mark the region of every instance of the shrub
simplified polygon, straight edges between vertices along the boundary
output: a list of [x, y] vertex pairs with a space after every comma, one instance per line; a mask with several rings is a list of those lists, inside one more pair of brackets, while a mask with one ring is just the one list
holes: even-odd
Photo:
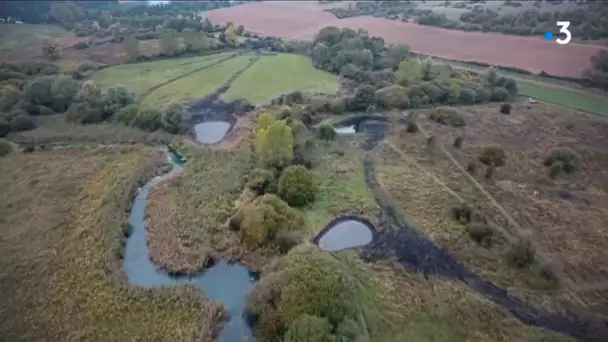
[[320, 138], [327, 141], [334, 140], [336, 136], [336, 132], [332, 125], [330, 124], [322, 124], [319, 129], [319, 133], [318, 133]]
[[557, 161], [557, 160], [550, 165], [549, 174], [550, 178], [553, 179], [554, 179], [563, 171], [564, 165], [561, 161]]
[[476, 94], [475, 101], [477, 103], [484, 103], [490, 101], [491, 97], [491, 93], [490, 90], [483, 88], [479, 88], [475, 90]]
[[473, 210], [469, 205], [465, 203], [462, 203], [452, 208], [452, 214], [453, 218], [463, 224], [466, 224], [470, 222], [472, 217], [473, 211]]
[[376, 97], [379, 104], [383, 107], [387, 109], [396, 108], [402, 109], [406, 109], [410, 107], [408, 93], [407, 89], [401, 86], [397, 85], [391, 85], [380, 89], [376, 91]]
[[503, 166], [506, 162], [506, 154], [503, 148], [499, 146], [487, 146], [482, 149], [478, 160], [487, 165], [492, 166]]
[[131, 104], [121, 109], [116, 113], [115, 117], [117, 121], [126, 125], [130, 125], [138, 114], [140, 107], [135, 104]]
[[510, 114], [511, 112], [512, 107], [511, 104], [507, 103], [503, 104], [502, 104], [500, 108], [500, 113], [505, 114]]
[[551, 151], [544, 161], [544, 166], [551, 166], [553, 165], [557, 162], [561, 163], [556, 165], [561, 165], [561, 169], [566, 173], [569, 174], [581, 168], [582, 158], [577, 152], [570, 148], [566, 147], [561, 147], [555, 149]]
[[491, 88], [491, 93], [490, 97], [491, 101], [497, 101], [495, 102], [505, 101], [511, 98], [511, 95], [508, 90], [502, 87], [495, 87]]
[[161, 125], [164, 130], [172, 134], [177, 134], [181, 132], [183, 128], [182, 126], [186, 116], [184, 109], [180, 104], [175, 103], [169, 106], [162, 114], [161, 121]]
[[24, 94], [20, 90], [12, 86], [5, 86], [2, 90], [0, 94], [1, 95], [0, 100], [0, 112], [9, 112], [18, 102], [22, 100]]
[[74, 50], [75, 49], [80, 50], [85, 49], [89, 47], [89, 44], [86, 42], [79, 42], [73, 45]]
[[474, 90], [466, 88], [462, 88], [460, 92], [460, 95], [459, 102], [463, 104], [475, 104], [476, 100], [476, 94]]
[[532, 244], [529, 240], [525, 239], [521, 239], [513, 244], [508, 251], [506, 256], [509, 263], [517, 267], [524, 267], [530, 264], [534, 261], [535, 256], [535, 252]]
[[26, 114], [17, 114], [11, 121], [11, 131], [18, 132], [23, 131], [30, 130], [35, 128], [35, 124], [31, 117]]
[[412, 120], [408, 120], [407, 124], [406, 125], [406, 132], [411, 133], [415, 133], [419, 131], [419, 129], [416, 122]]
[[242, 211], [244, 218], [241, 224], [241, 236], [245, 243], [253, 247], [265, 245], [274, 240], [277, 234], [281, 231], [289, 231], [296, 232], [305, 227], [305, 222], [303, 216], [297, 211], [291, 207], [277, 196], [270, 194], [266, 194], [257, 198], [253, 201], [244, 205]]
[[274, 242], [278, 248], [281, 253], [286, 253], [301, 242], [301, 235], [294, 232], [284, 231], [279, 231], [276, 236]]
[[335, 340], [333, 335], [331, 334], [332, 326], [326, 318], [305, 314], [300, 316], [290, 324], [284, 336], [283, 342], [303, 342], [307, 341], [324, 342], [332, 342]]
[[310, 202], [314, 201], [317, 191], [317, 185], [316, 185], [312, 174], [304, 167], [300, 165], [291, 165], [284, 170], [279, 180], [278, 191], [278, 195], [290, 205], [295, 206], [302, 206]]
[[469, 235], [473, 240], [479, 244], [486, 246], [490, 246], [492, 237], [494, 232], [487, 224], [476, 222], [469, 224], [468, 231]]
[[464, 138], [463, 136], [459, 136], [457, 137], [456, 137], [453, 143], [453, 147], [457, 149], [460, 149], [462, 146]]
[[466, 168], [469, 173], [474, 174], [475, 174], [477, 166], [477, 164], [473, 162], [469, 162]]
[[134, 126], [146, 131], [150, 132], [158, 130], [161, 126], [161, 118], [162, 114], [159, 110], [151, 108], [144, 108], [139, 110], [135, 118], [131, 123]]
[[272, 193], [274, 192], [269, 190], [276, 190], [276, 179], [275, 174], [272, 170], [259, 168], [256, 168], [252, 173], [248, 182], [247, 185], [251, 190], [255, 191], [257, 195], [262, 195], [268, 192]]
[[432, 110], [429, 117], [432, 120], [444, 125], [449, 125], [455, 127], [463, 127], [466, 123], [459, 111], [453, 108], [445, 107], [440, 107]]
[[0, 138], [2, 138], [9, 134], [11, 130], [11, 126], [9, 122], [4, 118], [0, 117]]
[[343, 114], [345, 110], [345, 103], [344, 99], [340, 98], [337, 98], [330, 100], [329, 107], [330, 111], [335, 114]]
[[1, 139], [0, 140], [0, 157], [4, 156], [13, 151], [11, 150], [13, 149], [11, 143], [5, 140]]

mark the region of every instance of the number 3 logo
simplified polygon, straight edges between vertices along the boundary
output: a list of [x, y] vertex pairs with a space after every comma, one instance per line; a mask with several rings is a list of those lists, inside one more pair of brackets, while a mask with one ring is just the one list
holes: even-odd
[[567, 36], [563, 39], [561, 38], [555, 39], [558, 44], [564, 45], [569, 43], [572, 37], [571, 33], [568, 29], [569, 25], [570, 27], [570, 22], [568, 21], [558, 21], [557, 24], [560, 28], [559, 32], [564, 34]]

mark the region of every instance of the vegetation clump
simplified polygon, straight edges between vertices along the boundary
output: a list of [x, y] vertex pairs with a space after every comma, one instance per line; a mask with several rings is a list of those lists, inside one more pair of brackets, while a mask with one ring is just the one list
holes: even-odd
[[455, 127], [462, 127], [466, 125], [464, 118], [459, 112], [459, 111], [453, 108], [445, 107], [440, 107], [432, 110], [429, 117], [432, 120], [438, 123], [445, 125], [449, 125]]
[[534, 261], [535, 255], [535, 251], [533, 246], [530, 240], [525, 239], [521, 239], [513, 244], [507, 252], [507, 255], [506, 255], [508, 262], [517, 267], [521, 268], [526, 266], [530, 264]]
[[505, 114], [510, 114], [511, 112], [512, 107], [511, 104], [507, 103], [503, 104], [502, 104], [500, 108], [500, 113]]
[[570, 148], [566, 147], [562, 147], [552, 150], [546, 157], [543, 163], [546, 166], [551, 166], [551, 174], [558, 174], [562, 171], [569, 174], [581, 168], [582, 159], [579, 153]]
[[263, 113], [257, 119], [255, 125], [255, 132], [256, 136], [255, 145], [255, 150], [262, 166], [266, 168], [273, 167], [282, 168], [290, 164], [294, 156], [294, 138], [292, 129], [285, 120], [277, 120], [273, 114], [269, 113]]
[[324, 124], [320, 126], [319, 131], [319, 137], [324, 140], [329, 141], [334, 140], [336, 136], [336, 132], [332, 125], [330, 124]]
[[503, 148], [499, 146], [485, 146], [482, 150], [479, 156], [479, 161], [489, 166], [497, 167], [505, 165], [506, 161], [506, 154]]
[[490, 228], [487, 224], [479, 222], [472, 222], [468, 227], [468, 232], [470, 237], [477, 243], [483, 246], [489, 247], [490, 246], [494, 231]]
[[275, 173], [273, 170], [260, 168], [253, 169], [253, 171], [248, 180], [247, 185], [251, 190], [255, 192], [258, 196], [267, 193], [275, 193], [277, 190], [277, 181]]
[[357, 289], [356, 280], [341, 263], [339, 259], [313, 245], [300, 245], [292, 250], [280, 260], [275, 269], [253, 286], [248, 295], [246, 305], [247, 312], [254, 319], [256, 335], [267, 340], [277, 341], [285, 338], [291, 341], [308, 341], [312, 336], [314, 341], [334, 341], [335, 337], [332, 332], [346, 320], [354, 319], [358, 309], [356, 299]]
[[465, 203], [462, 203], [457, 206], [452, 207], [452, 214], [453, 218], [463, 224], [467, 224], [467, 223], [471, 222], [472, 217], [473, 213], [473, 208], [469, 205]]
[[290, 205], [295, 207], [302, 206], [314, 201], [317, 193], [317, 187], [313, 175], [304, 167], [300, 165], [291, 165], [283, 171], [280, 177], [278, 185], [278, 195]]
[[292, 208], [278, 196], [271, 194], [265, 194], [246, 204], [240, 209], [243, 215], [243, 219], [240, 226], [240, 230], [241, 236], [245, 243], [252, 247], [257, 247], [266, 245], [274, 240], [278, 233], [282, 231], [299, 232], [305, 227], [305, 222], [302, 214]]
[[0, 156], [4, 156], [12, 152], [12, 148], [13, 150], [11, 143], [3, 139], [0, 139]]

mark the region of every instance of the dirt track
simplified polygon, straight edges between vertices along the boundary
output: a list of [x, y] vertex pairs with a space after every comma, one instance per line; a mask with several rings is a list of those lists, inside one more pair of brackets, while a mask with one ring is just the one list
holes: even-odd
[[408, 44], [413, 52], [452, 60], [484, 62], [490, 64], [523, 69], [536, 73], [543, 71], [556, 76], [578, 78], [590, 64], [589, 58], [604, 48], [597, 46], [571, 43], [567, 45], [562, 45], [537, 38], [512, 36], [492, 33], [468, 32], [444, 29], [371, 17], [359, 17], [344, 19], [336, 19], [332, 14], [313, 9], [307, 10], [266, 3], [252, 3], [244, 5], [210, 11], [204, 14], [214, 23], [224, 23], [229, 21], [244, 25], [247, 30], [261, 34], [293, 39], [312, 40], [317, 32], [322, 28], [328, 26], [359, 28], [367, 30], [370, 35], [382, 37], [392, 43], [400, 42]]

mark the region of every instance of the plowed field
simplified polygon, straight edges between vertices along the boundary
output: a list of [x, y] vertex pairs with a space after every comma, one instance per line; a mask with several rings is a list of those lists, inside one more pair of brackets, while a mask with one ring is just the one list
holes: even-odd
[[392, 43], [407, 43], [413, 52], [452, 60], [481, 62], [506, 67], [513, 67], [538, 73], [542, 71], [555, 76], [578, 78], [589, 65], [589, 58], [597, 53], [603, 47], [591, 45], [571, 43], [567, 45], [560, 45], [553, 41], [547, 41], [537, 38], [512, 36], [493, 33], [468, 32], [444, 29], [372, 17], [358, 17], [339, 20], [329, 13], [313, 9], [301, 9], [265, 3], [252, 3], [244, 5], [210, 11], [204, 14], [214, 23], [225, 23], [229, 21], [244, 25], [247, 30], [261, 34], [294, 39], [311, 40], [320, 29], [327, 26], [347, 27], [367, 30], [370, 35], [382, 37]]

